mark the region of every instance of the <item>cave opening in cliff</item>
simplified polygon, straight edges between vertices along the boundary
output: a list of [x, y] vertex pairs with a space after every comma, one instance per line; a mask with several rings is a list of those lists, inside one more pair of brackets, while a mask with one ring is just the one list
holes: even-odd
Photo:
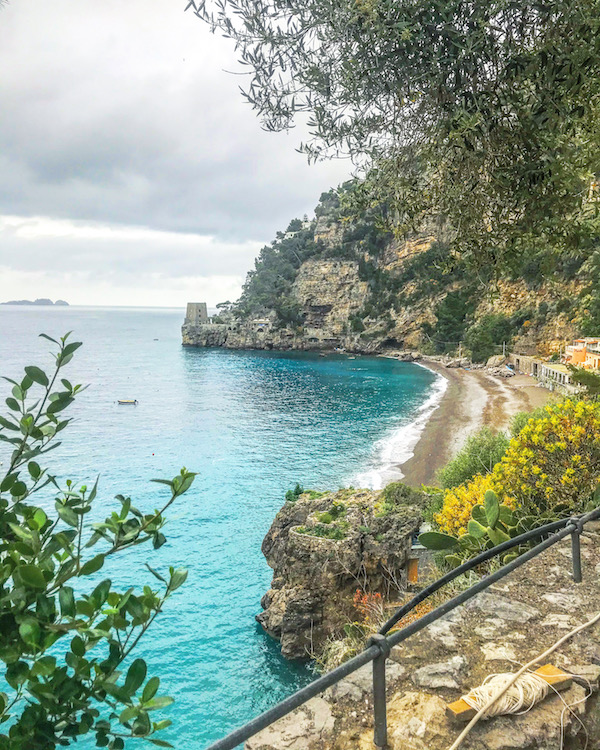
[[391, 349], [399, 348], [401, 346], [400, 345], [396, 338], [389, 338], [384, 340], [381, 344], [382, 348]]

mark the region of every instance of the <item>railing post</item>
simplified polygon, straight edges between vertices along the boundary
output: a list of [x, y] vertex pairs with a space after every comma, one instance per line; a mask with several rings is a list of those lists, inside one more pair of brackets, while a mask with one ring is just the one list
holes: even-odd
[[572, 558], [573, 578], [574, 582], [578, 583], [582, 582], [581, 556], [580, 545], [580, 527], [579, 526], [571, 533], [572, 553]]
[[387, 748], [387, 716], [386, 693], [386, 661], [390, 653], [391, 648], [385, 636], [379, 634], [375, 634], [369, 639], [368, 646], [377, 645], [381, 653], [373, 660], [373, 699], [374, 721], [374, 743], [377, 748]]

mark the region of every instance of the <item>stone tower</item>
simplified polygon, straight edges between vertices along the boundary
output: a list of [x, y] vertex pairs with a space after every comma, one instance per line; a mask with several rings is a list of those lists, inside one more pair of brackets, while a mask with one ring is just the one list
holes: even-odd
[[187, 305], [186, 315], [184, 324], [189, 325], [199, 325], [208, 323], [207, 304], [204, 302], [198, 303], [188, 302]]

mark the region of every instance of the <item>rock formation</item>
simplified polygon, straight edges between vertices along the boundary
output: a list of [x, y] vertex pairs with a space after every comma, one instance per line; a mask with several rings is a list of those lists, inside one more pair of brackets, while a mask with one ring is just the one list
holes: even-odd
[[420, 508], [411, 505], [385, 506], [380, 493], [366, 490], [344, 490], [311, 499], [311, 493], [302, 495], [294, 502], [287, 502], [277, 515], [262, 545], [262, 551], [274, 573], [271, 587], [260, 602], [264, 610], [257, 619], [268, 633], [281, 641], [282, 653], [289, 658], [306, 658], [320, 651], [328, 637], [339, 634], [344, 625], [357, 618], [352, 601], [356, 590], [381, 593], [385, 597], [395, 594], [405, 581], [405, 568], [413, 534], [417, 531], [421, 522]]

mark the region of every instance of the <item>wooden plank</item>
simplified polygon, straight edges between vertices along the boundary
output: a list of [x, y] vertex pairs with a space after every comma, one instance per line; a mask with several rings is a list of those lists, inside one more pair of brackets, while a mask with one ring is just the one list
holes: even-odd
[[[566, 689], [571, 686], [573, 678], [571, 674], [569, 674], [550, 664], [547, 664], [534, 671], [535, 673], [544, 679], [555, 690], [561, 691]], [[477, 710], [473, 708], [462, 698], [446, 706], [446, 715], [454, 721], [461, 722], [466, 722], [471, 720], [476, 715]]]

